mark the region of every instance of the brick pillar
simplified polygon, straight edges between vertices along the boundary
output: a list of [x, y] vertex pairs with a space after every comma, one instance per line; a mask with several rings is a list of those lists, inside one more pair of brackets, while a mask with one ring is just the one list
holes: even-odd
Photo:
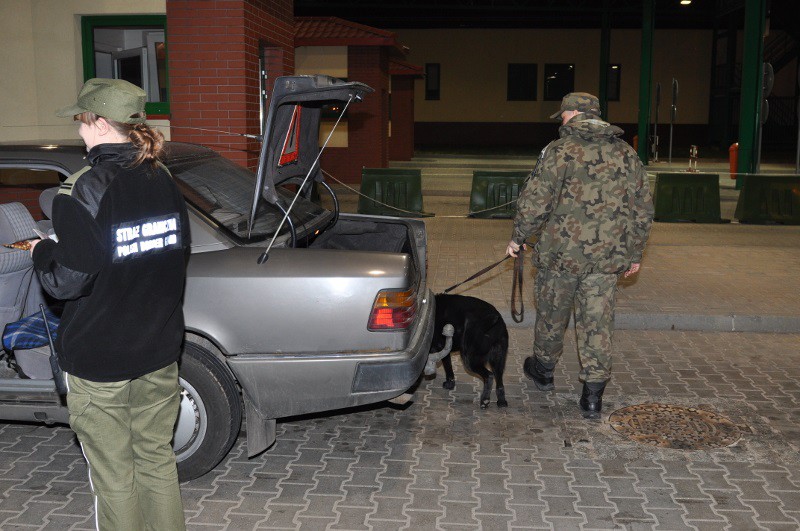
[[391, 78], [392, 85], [391, 100], [391, 134], [389, 148], [389, 154], [390, 160], [407, 161], [413, 157], [414, 149], [414, 77], [396, 75]]
[[321, 167], [343, 182], [352, 183], [360, 183], [362, 167], [375, 168], [387, 167], [389, 158], [388, 137], [388, 101], [390, 77], [388, 73], [388, 51], [385, 47], [375, 46], [349, 46], [348, 51], [348, 80], [364, 82], [376, 91], [366, 95], [363, 102], [353, 103], [348, 110], [348, 148], [327, 148], [321, 159]]
[[259, 143], [245, 138], [201, 130], [197, 128], [256, 134], [260, 133], [259, 110], [259, 60], [262, 46], [281, 49], [280, 61], [267, 64], [280, 68], [281, 72], [271, 72], [274, 78], [294, 71], [294, 31], [293, 0], [166, 0], [169, 57], [171, 136], [173, 140], [200, 143], [211, 147], [237, 163], [255, 170], [258, 161]]

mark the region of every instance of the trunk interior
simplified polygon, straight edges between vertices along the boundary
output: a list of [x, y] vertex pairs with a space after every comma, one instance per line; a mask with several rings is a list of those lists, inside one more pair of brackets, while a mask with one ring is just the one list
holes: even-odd
[[381, 252], [404, 253], [414, 256], [408, 232], [408, 228], [403, 224], [387, 222], [377, 222], [370, 220], [353, 220], [340, 218], [334, 227], [330, 228], [322, 234], [311, 244], [310, 248], [371, 251]]

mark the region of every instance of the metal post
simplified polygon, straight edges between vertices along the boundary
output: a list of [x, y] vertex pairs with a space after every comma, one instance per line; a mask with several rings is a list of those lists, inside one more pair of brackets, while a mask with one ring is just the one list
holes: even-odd
[[[797, 145], [796, 150], [796, 158], [795, 173], [800, 175], [800, 96], [798, 96], [796, 105], [797, 107], [798, 132], [796, 142]], [[798, 83], [800, 83], [800, 68], [798, 68]]]
[[[760, 118], [757, 128], [756, 140], [755, 149], [755, 159], [753, 165], [753, 173], [760, 173], [761, 152], [763, 129], [763, 124]], [[763, 117], [763, 108], [761, 114]]]
[[266, 113], [268, 108], [267, 104], [266, 77], [266, 63], [263, 52], [263, 47], [262, 52], [259, 58], [259, 111], [260, 133], [263, 137], [265, 133], [265, 123]]
[[601, 111], [601, 116], [604, 120], [608, 120], [608, 74], [610, 51], [610, 14], [609, 12], [610, 0], [604, 0], [601, 21], [600, 60], [599, 61], [600, 66], [599, 79], [599, 99]]
[[669, 148], [668, 163], [671, 164], [672, 162], [672, 149], [673, 129], [674, 123], [677, 117], [677, 105], [678, 91], [679, 89], [677, 80], [674, 77], [672, 80], [672, 101], [670, 109], [670, 118], [669, 141]]
[[653, 40], [654, 24], [655, 0], [643, 0], [641, 58], [639, 104], [638, 131], [639, 142], [638, 149], [638, 155], [644, 164], [648, 164], [648, 146], [647, 137], [650, 118], [652, 71]]
[[758, 127], [756, 150], [755, 173], [760, 173], [760, 168], [763, 133], [763, 128], [769, 116], [769, 104], [768, 97], [772, 90], [774, 82], [774, 71], [772, 65], [767, 62], [763, 63], [760, 105], [760, 113]]
[[745, 0], [744, 46], [742, 64], [741, 98], [740, 105], [738, 173], [736, 186], [739, 190], [743, 183], [743, 174], [753, 173], [756, 156], [757, 142], [757, 137], [760, 121], [763, 66], [763, 39], [766, 22], [766, 0]]
[[659, 110], [661, 95], [661, 87], [660, 83], [656, 83], [654, 115], [652, 143], [652, 162], [658, 162], [658, 150], [659, 146], [658, 127]]
[[727, 146], [737, 141], [738, 137], [738, 131], [734, 131], [733, 120], [735, 113], [736, 98], [734, 96], [734, 86], [736, 66], [736, 61], [738, 34], [738, 27], [735, 21], [735, 17], [729, 16], [729, 27], [727, 33], [726, 68], [725, 77], [725, 95], [723, 129], [722, 127], [724, 141], [722, 145]]

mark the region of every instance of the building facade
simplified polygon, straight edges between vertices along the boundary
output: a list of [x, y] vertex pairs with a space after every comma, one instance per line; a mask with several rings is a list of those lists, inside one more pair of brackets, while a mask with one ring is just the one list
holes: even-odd
[[[394, 33], [335, 19], [294, 19], [292, 0], [145, 0], [133, 3], [122, 0], [10, 0], [0, 3], [0, 40], [4, 50], [0, 65], [9, 75], [1, 76], [0, 141], [77, 139], [77, 128], [71, 119], [55, 117], [54, 110], [72, 103], [84, 81], [92, 77], [124, 77], [148, 91], [147, 118], [171, 140], [193, 142], [209, 146], [235, 162], [254, 170], [258, 163], [259, 143], [242, 135], [259, 135], [267, 100], [276, 78], [285, 75], [322, 73], [364, 82], [376, 91], [350, 111], [330, 150], [323, 155], [322, 167], [345, 182], [358, 183], [362, 167], [386, 167], [389, 159], [391, 78], [390, 61], [404, 56]], [[53, 185], [52, 177], [10, 175], [0, 171], [3, 201], [20, 200], [39, 215], [37, 197], [42, 188]], [[405, 146], [395, 152], [408, 159], [413, 151], [413, 113], [411, 120], [398, 120]], [[405, 118], [410, 103], [395, 99]], [[401, 98], [414, 98], [406, 81]], [[301, 68], [295, 68], [296, 48], [303, 58]], [[406, 70], [397, 74], [405, 80], [410, 75]]]

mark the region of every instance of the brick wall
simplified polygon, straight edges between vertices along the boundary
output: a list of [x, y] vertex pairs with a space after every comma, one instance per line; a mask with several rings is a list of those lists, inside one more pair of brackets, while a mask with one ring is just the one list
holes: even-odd
[[389, 154], [390, 160], [407, 161], [413, 157], [414, 145], [414, 77], [410, 76], [392, 76], [391, 111], [391, 135], [389, 143]]
[[259, 59], [262, 46], [274, 49], [267, 54], [268, 79], [294, 72], [294, 33], [293, 0], [168, 0], [166, 4], [169, 57], [171, 132], [172, 140], [200, 143], [213, 148], [237, 163], [255, 169], [258, 159], [259, 143], [253, 140], [199, 129], [210, 129], [252, 134], [260, 133], [259, 108]]
[[321, 157], [321, 167], [341, 181], [349, 183], [360, 183], [362, 167], [375, 168], [387, 167], [389, 158], [388, 125], [388, 99], [390, 78], [388, 72], [388, 52], [385, 47], [375, 46], [349, 46], [348, 51], [348, 80], [364, 82], [376, 91], [366, 95], [363, 102], [355, 103], [348, 109], [348, 148], [327, 148]]
[[[57, 172], [52, 170], [44, 171], [34, 171], [23, 167], [19, 168], [6, 168], [0, 169], [0, 204], [15, 202], [22, 203], [37, 221], [44, 218], [44, 216], [39, 205], [39, 195], [46, 189], [59, 185], [61, 175]], [[0, 242], [1, 243], [12, 243], [10, 242]]]
[[[39, 205], [39, 197], [43, 190], [44, 190], [54, 185], [50, 184], [48, 185], [32, 185], [28, 186], [16, 185], [4, 185], [0, 186], [0, 204], [15, 202], [21, 202], [37, 221], [45, 218]], [[1, 243], [14, 243], [12, 242], [0, 242]]]

